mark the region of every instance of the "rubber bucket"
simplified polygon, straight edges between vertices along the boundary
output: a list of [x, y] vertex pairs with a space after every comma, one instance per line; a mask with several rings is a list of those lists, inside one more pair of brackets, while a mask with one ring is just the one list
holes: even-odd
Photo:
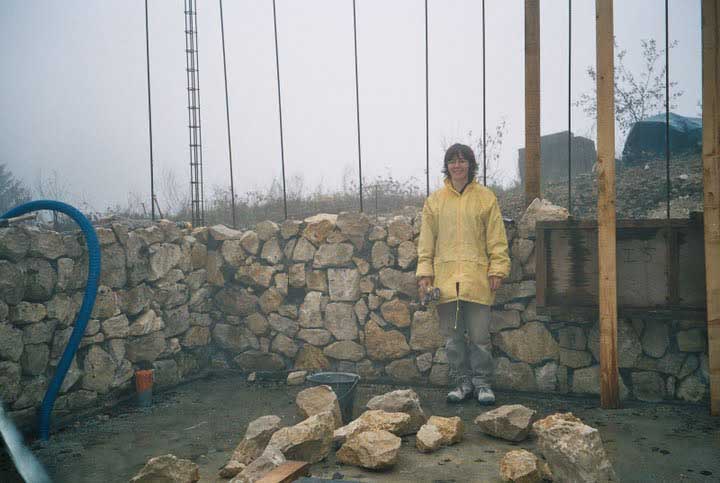
[[357, 385], [360, 379], [359, 375], [351, 373], [339, 372], [322, 372], [307, 376], [307, 380], [314, 385], [327, 385], [331, 387], [337, 396], [341, 412], [343, 423], [347, 424], [352, 421], [353, 404]]

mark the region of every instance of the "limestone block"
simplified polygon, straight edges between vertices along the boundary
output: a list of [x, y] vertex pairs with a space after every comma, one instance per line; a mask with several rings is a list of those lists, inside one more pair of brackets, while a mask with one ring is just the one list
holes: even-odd
[[280, 233], [282, 238], [286, 240], [297, 235], [303, 222], [297, 220], [293, 220], [287, 219], [281, 224], [280, 229]]
[[381, 410], [368, 410], [363, 413], [356, 419], [350, 423], [335, 430], [334, 433], [334, 441], [341, 444], [345, 442], [349, 439], [365, 431], [382, 430], [390, 432], [398, 436], [409, 434], [412, 432], [411, 423], [411, 418], [407, 413], [399, 412], [389, 412]]
[[535, 423], [533, 427], [538, 436], [538, 445], [549, 466], [556, 481], [593, 481], [602, 482], [617, 481], [616, 475], [604, 449], [598, 430], [584, 424], [575, 418], [559, 418], [553, 419], [546, 418]]
[[385, 371], [390, 377], [396, 381], [405, 382], [417, 382], [421, 380], [421, 375], [417, 368], [413, 359], [399, 359], [392, 362], [385, 367]]
[[191, 326], [184, 334], [180, 342], [183, 347], [191, 348], [207, 346], [211, 338], [211, 333], [208, 327], [196, 326]]
[[544, 480], [541, 468], [541, 463], [535, 455], [526, 450], [513, 450], [507, 452], [502, 458], [500, 462], [500, 474], [503, 481], [530, 483], [540, 483]]
[[409, 297], [414, 298], [417, 296], [417, 284], [414, 272], [404, 272], [390, 268], [383, 268], [380, 272], [380, 281], [382, 285], [390, 289], [403, 293]]
[[20, 361], [22, 368], [23, 374], [33, 376], [44, 374], [49, 360], [49, 347], [45, 344], [34, 344], [30, 345], [25, 345]]
[[220, 472], [220, 476], [224, 478], [231, 478], [237, 474], [240, 470], [234, 470], [230, 468], [232, 462], [240, 463], [243, 467], [250, 464], [256, 459], [261, 456], [271, 437], [281, 426], [281, 420], [278, 416], [272, 415], [267, 415], [256, 419], [249, 423], [248, 427], [244, 436], [233, 452], [227, 464]]
[[270, 371], [277, 371], [285, 369], [285, 363], [280, 355], [273, 353], [263, 352], [254, 350], [244, 352], [233, 359], [240, 369], [247, 372], [267, 370]]
[[261, 254], [261, 258], [273, 265], [279, 264], [283, 257], [283, 253], [280, 247], [279, 241], [273, 237], [264, 243]]
[[24, 346], [23, 341], [23, 332], [10, 324], [6, 323], [0, 323], [0, 359], [5, 359], [16, 362], [19, 361], [22, 354]]
[[215, 303], [221, 311], [230, 315], [247, 316], [256, 312], [258, 300], [256, 296], [247, 291], [246, 289], [234, 286], [229, 286], [219, 290], [215, 296]]
[[333, 430], [342, 426], [342, 417], [338, 399], [335, 393], [330, 386], [323, 385], [308, 388], [301, 391], [297, 394], [295, 401], [300, 417], [304, 419], [321, 413], [330, 412], [334, 419], [334, 425]]
[[404, 241], [398, 245], [398, 265], [403, 269], [408, 269], [412, 267], [417, 260], [418, 256], [417, 253], [417, 249], [415, 245], [412, 241]]
[[706, 330], [700, 329], [692, 329], [685, 331], [679, 331], [676, 335], [679, 350], [683, 352], [706, 352], [707, 350]]
[[356, 317], [352, 305], [345, 303], [330, 303], [326, 306], [325, 313], [325, 326], [333, 335], [337, 340], [355, 340], [358, 336]]
[[366, 431], [351, 438], [341, 447], [336, 456], [339, 461], [345, 464], [353, 465], [375, 470], [389, 468], [395, 465], [398, 456], [401, 443], [401, 439], [387, 431]]
[[360, 297], [360, 273], [355, 269], [334, 269], [330, 268], [327, 272], [330, 299], [334, 301], [343, 301], [356, 302]]
[[245, 327], [219, 323], [212, 329], [212, 340], [219, 348], [235, 352], [240, 352], [251, 349], [259, 349], [259, 344], [257, 339], [249, 328]]
[[315, 253], [313, 259], [313, 268], [320, 269], [318, 268], [339, 267], [345, 266], [351, 263], [354, 250], [353, 245], [346, 243], [328, 243], [326, 244], [322, 244]]
[[558, 345], [551, 334], [541, 322], [529, 322], [519, 329], [502, 331], [493, 337], [493, 344], [515, 359], [533, 364], [546, 360], [551, 359], [557, 360], [559, 356], [559, 350]]
[[332, 439], [335, 422], [332, 412], [324, 412], [312, 416], [293, 426], [280, 429], [272, 435], [268, 446], [279, 449], [287, 459], [306, 461], [316, 463], [327, 457], [332, 448]]
[[522, 441], [527, 437], [531, 430], [536, 411], [519, 404], [514, 404], [510, 405], [504, 405], [495, 409], [485, 412], [476, 418], [475, 422], [483, 432], [492, 436], [510, 441]]
[[271, 349], [272, 351], [283, 355], [291, 359], [295, 357], [299, 349], [298, 345], [290, 338], [279, 332], [275, 337], [272, 342]]
[[439, 322], [436, 311], [427, 310], [429, 311], [417, 311], [414, 313], [411, 331], [410, 345], [413, 350], [420, 351], [433, 351], [445, 344], [445, 339], [441, 334]]
[[349, 340], [345, 340], [332, 343], [323, 349], [323, 354], [330, 358], [339, 360], [360, 361], [365, 355], [365, 349], [361, 345]]
[[313, 371], [329, 370], [331, 366], [330, 362], [321, 349], [305, 343], [299, 350], [294, 363], [294, 369]]
[[[42, 302], [50, 300], [54, 292], [57, 281], [57, 275], [54, 268], [47, 260], [38, 258], [26, 258], [20, 262], [20, 272], [25, 274], [5, 283], [17, 284], [24, 279], [25, 283], [24, 292], [24, 300], [31, 302]], [[12, 303], [12, 299], [4, 298], [7, 303]]]
[[387, 412], [401, 412], [409, 414], [411, 418], [410, 426], [408, 429], [408, 434], [417, 432], [427, 419], [421, 405], [418, 395], [411, 389], [405, 389], [403, 390], [397, 390], [373, 397], [367, 402], [366, 408], [372, 410], [383, 410]]
[[408, 302], [399, 299], [396, 299], [383, 303], [381, 307], [381, 312], [384, 320], [391, 323], [397, 327], [406, 327], [410, 326], [411, 322]]
[[296, 335], [299, 329], [298, 322], [288, 318], [281, 316], [278, 314], [273, 313], [268, 316], [268, 322], [271, 328], [292, 338]]
[[170, 453], [165, 455], [156, 457], [150, 459], [139, 473], [130, 480], [131, 483], [149, 483], [161, 481], [191, 483], [199, 481], [199, 466], [191, 461], [184, 459], [179, 459]]
[[332, 335], [331, 332], [325, 329], [303, 329], [305, 328], [299, 330], [297, 337], [298, 338], [307, 342], [315, 346], [319, 346], [321, 347], [329, 344], [332, 339]]
[[528, 207], [522, 217], [518, 225], [518, 237], [527, 239], [535, 236], [535, 225], [537, 221], [566, 220], [569, 215], [567, 209], [559, 206], [553, 205], [550, 201], [543, 199], [535, 199]]
[[371, 261], [373, 269], [379, 270], [385, 267], [392, 267], [394, 264], [394, 257], [389, 246], [383, 241], [376, 241], [373, 245], [371, 251]]
[[260, 240], [258, 235], [255, 231], [249, 230], [240, 236], [240, 241], [241, 245], [245, 251], [252, 255], [257, 255], [260, 248]]
[[376, 360], [391, 360], [403, 357], [411, 351], [408, 345], [404, 335], [400, 332], [395, 330], [385, 331], [374, 322], [370, 320], [365, 327], [365, 344], [370, 358]]
[[98, 346], [94, 345], [90, 349], [85, 357], [83, 365], [84, 373], [82, 377], [82, 388], [102, 394], [107, 393], [111, 386], [116, 368], [116, 364], [110, 355]]

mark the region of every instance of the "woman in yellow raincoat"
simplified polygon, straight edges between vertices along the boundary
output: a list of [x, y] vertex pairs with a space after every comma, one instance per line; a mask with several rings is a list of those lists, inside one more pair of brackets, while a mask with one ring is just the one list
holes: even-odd
[[[494, 404], [495, 398], [491, 388], [494, 365], [489, 330], [490, 310], [495, 294], [510, 271], [507, 240], [502, 216], [494, 192], [474, 181], [478, 166], [471, 148], [461, 144], [455, 144], [446, 151], [444, 163], [445, 186], [430, 195], [423, 206], [422, 224], [418, 248], [418, 262], [416, 274], [421, 298], [432, 285], [440, 289], [438, 312], [441, 328], [446, 339], [446, 350], [452, 373], [457, 380], [457, 387], [448, 394], [448, 402], [459, 402], [473, 396], [482, 404]], [[465, 338], [466, 331], [470, 343]]]

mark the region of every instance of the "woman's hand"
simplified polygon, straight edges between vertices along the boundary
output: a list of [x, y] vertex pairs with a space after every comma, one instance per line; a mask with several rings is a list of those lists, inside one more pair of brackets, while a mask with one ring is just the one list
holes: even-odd
[[496, 291], [502, 286], [502, 278], [497, 276], [489, 276], [489, 284], [491, 291], [495, 292]]
[[433, 277], [429, 277], [425, 276], [426, 277], [420, 277], [418, 281], [418, 287], [419, 299], [422, 300], [424, 295], [433, 284]]

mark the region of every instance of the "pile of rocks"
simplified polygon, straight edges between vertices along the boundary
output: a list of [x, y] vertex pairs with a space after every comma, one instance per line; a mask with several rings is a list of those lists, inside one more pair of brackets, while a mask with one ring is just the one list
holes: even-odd
[[231, 482], [247, 482], [254, 481], [288, 459], [315, 463], [326, 458], [335, 446], [337, 460], [342, 463], [377, 470], [390, 468], [396, 464], [403, 436], [416, 433], [419, 428], [433, 427], [441, 432], [444, 444], [451, 444], [462, 439], [462, 423], [458, 424], [459, 418], [440, 418], [433, 416], [428, 422], [416, 393], [411, 390], [399, 390], [378, 396], [368, 402], [366, 411], [347, 425], [342, 425], [337, 397], [330, 387], [321, 385], [305, 389], [299, 392], [296, 398], [298, 414], [305, 419], [293, 426], [281, 428], [278, 416], [265, 416], [250, 423], [244, 438], [238, 445], [227, 464], [218, 472], [221, 478], [233, 478]]
[[586, 425], [571, 413], [557, 413], [535, 422], [536, 411], [518, 404], [502, 406], [477, 416], [475, 422], [482, 432], [496, 438], [514, 442], [523, 441], [530, 436], [536, 438], [541, 458], [526, 450], [515, 450], [507, 452], [500, 461], [500, 474], [505, 481], [532, 483], [544, 481], [573, 482], [606, 482], [617, 481], [613, 468], [605, 452], [598, 430]]
[[[296, 398], [297, 412], [303, 420], [292, 426], [283, 427], [280, 418], [274, 415], [260, 417], [249, 424], [244, 436], [219, 474], [220, 478], [231, 479], [231, 483], [247, 483], [256, 481], [290, 459], [316, 464], [328, 457], [335, 448], [335, 459], [340, 463], [375, 470], [385, 470], [396, 466], [404, 436], [415, 434], [415, 446], [420, 453], [427, 453], [462, 441], [465, 429], [461, 417], [426, 416], [417, 394], [411, 389], [398, 390], [374, 397], [366, 405], [367, 410], [348, 424], [342, 424], [338, 399], [329, 386], [315, 386], [300, 391]], [[492, 437], [519, 443], [530, 437], [536, 439], [540, 457], [525, 449], [508, 451], [500, 460], [499, 471], [504, 481], [531, 483], [546, 481], [571, 482], [609, 482], [617, 480], [597, 430], [586, 425], [571, 413], [557, 413], [536, 422], [536, 411], [516, 404], [502, 406], [479, 415], [474, 422], [480, 431]], [[198, 466], [170, 455], [152, 458], [132, 482], [154, 481], [163, 474], [170, 481], [197, 482]]]

